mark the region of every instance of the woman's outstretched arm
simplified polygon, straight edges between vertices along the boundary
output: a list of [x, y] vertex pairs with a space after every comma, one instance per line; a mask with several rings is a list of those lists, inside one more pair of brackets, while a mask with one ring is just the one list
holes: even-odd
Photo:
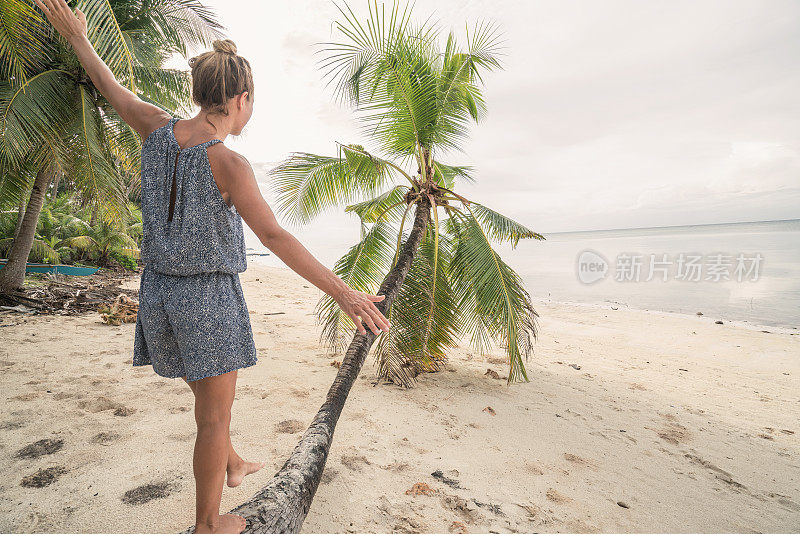
[[342, 279], [322, 264], [290, 233], [280, 226], [273, 213], [261, 194], [251, 166], [244, 157], [222, 145], [216, 145], [208, 150], [212, 171], [219, 188], [228, 192], [237, 211], [263, 244], [273, 252], [290, 268], [333, 298], [339, 306], [352, 320], [361, 334], [366, 333], [360, 319], [377, 335], [383, 330], [388, 331], [390, 327], [389, 321], [374, 304], [384, 299], [385, 295], [374, 295], [350, 288]]
[[35, 0], [55, 29], [67, 40], [74, 50], [80, 62], [95, 86], [108, 101], [123, 120], [129, 125], [144, 139], [154, 130], [164, 124], [171, 116], [160, 108], [144, 101], [131, 91], [120, 84], [110, 69], [96, 53], [87, 37], [87, 25], [85, 15], [77, 8], [74, 13], [64, 0]]

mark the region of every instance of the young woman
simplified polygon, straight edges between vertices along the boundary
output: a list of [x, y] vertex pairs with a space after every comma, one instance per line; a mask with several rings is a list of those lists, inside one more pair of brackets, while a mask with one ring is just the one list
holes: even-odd
[[214, 50], [191, 59], [193, 100], [201, 109], [192, 119], [178, 120], [156, 106], [144, 102], [118, 82], [88, 41], [85, 15], [78, 10], [72, 12], [64, 0], [35, 0], [57, 31], [67, 39], [93, 83], [119, 114], [142, 138], [142, 195], [143, 237], [140, 257], [145, 265], [141, 280], [133, 365], [152, 365], [155, 373], [170, 378], [182, 377], [194, 391], [197, 432], [193, 461], [196, 484], [196, 533], [239, 533], [246, 527], [241, 516], [218, 514], [224, 480], [231, 488], [241, 483], [243, 477], [260, 469], [264, 463], [245, 462], [233, 449], [228, 431], [238, 369], [254, 365], [257, 360], [250, 322], [238, 275], [247, 268], [242, 223], [242, 218], [264, 244], [297, 273], [334, 298], [363, 334], [367, 333], [361, 320], [377, 335], [391, 325], [374, 304], [385, 297], [354, 290], [314, 258], [300, 242], [280, 226], [261, 195], [251, 166], [244, 157], [226, 147], [222, 141], [229, 135], [239, 135], [253, 113], [253, 79], [248, 61], [236, 54], [236, 46], [229, 40], [214, 42]]

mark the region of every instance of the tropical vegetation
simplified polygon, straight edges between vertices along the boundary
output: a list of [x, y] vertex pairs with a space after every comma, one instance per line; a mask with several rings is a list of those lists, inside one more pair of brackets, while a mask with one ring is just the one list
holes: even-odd
[[[115, 112], [93, 85], [67, 43], [56, 33], [35, 4], [27, 0], [0, 0], [0, 171], [0, 211], [17, 211], [22, 217], [9, 252], [9, 262], [0, 272], [0, 290], [17, 288], [22, 284], [25, 264], [32, 250], [44, 250], [35, 237], [40, 211], [49, 187], [54, 180], [57, 189], [63, 180], [82, 206], [91, 208], [90, 226], [104, 232], [123, 225], [131, 215], [129, 202], [139, 195], [139, 174], [140, 138]], [[165, 61], [175, 54], [185, 55], [190, 47], [207, 44], [220, 34], [221, 27], [212, 11], [198, 0], [79, 0], [73, 4], [86, 14], [90, 42], [120, 82], [145, 99], [174, 112], [190, 104], [189, 78], [186, 71], [164, 68]], [[75, 239], [63, 245], [109, 251], [99, 234], [90, 238]]]

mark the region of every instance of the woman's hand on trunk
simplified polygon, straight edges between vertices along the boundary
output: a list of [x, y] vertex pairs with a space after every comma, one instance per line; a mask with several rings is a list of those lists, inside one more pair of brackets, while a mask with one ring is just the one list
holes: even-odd
[[356, 290], [348, 287], [347, 289], [335, 297], [335, 300], [340, 307], [353, 321], [356, 326], [359, 333], [363, 335], [366, 331], [362, 324], [362, 319], [366, 324], [377, 336], [383, 331], [388, 332], [390, 325], [388, 320], [374, 304], [385, 299], [385, 295], [375, 295]]

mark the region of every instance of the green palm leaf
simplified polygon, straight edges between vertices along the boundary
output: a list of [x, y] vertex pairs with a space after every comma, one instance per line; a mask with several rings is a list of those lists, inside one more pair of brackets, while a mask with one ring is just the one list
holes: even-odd
[[135, 60], [116, 18], [111, 3], [107, 0], [78, 0], [77, 6], [86, 16], [88, 31], [88, 37], [97, 53], [111, 70], [119, 82], [129, 87], [132, 91], [136, 90], [134, 69], [135, 65]]
[[29, 74], [44, 67], [45, 60], [45, 54], [47, 46], [47, 32], [45, 22], [41, 14], [34, 8], [32, 3], [19, 0], [0, 0], [0, 79], [12, 80], [16, 83], [20, 84], [25, 82]]
[[545, 240], [544, 236], [529, 229], [523, 225], [483, 205], [476, 202], [470, 202], [470, 208], [483, 227], [490, 238], [497, 241], [510, 241], [512, 248], [516, 248], [519, 240], [522, 239], [533, 238], [539, 240]]
[[532, 307], [529, 296], [516, 272], [508, 266], [492, 248], [489, 239], [475, 216], [457, 215], [448, 219], [447, 226], [456, 239], [451, 271], [453, 285], [458, 296], [458, 308], [461, 313], [462, 333], [472, 334], [471, 342], [475, 350], [483, 354], [487, 349], [487, 341], [491, 339], [497, 342], [505, 349], [509, 359], [510, 369], [508, 377], [508, 383], [521, 379], [528, 380], [522, 359], [528, 357], [532, 351], [532, 341], [537, 335], [536, 319], [538, 315]]
[[375, 353], [379, 376], [387, 377], [394, 383], [408, 387], [418, 373], [440, 370], [446, 359], [446, 349], [457, 346], [458, 318], [457, 297], [450, 283], [448, 272], [453, 252], [453, 241], [450, 236], [442, 233], [438, 238], [438, 250], [433, 221], [428, 228], [409, 272], [397, 298], [390, 308], [387, 317], [393, 328], [377, 337]]
[[[341, 258], [335, 264], [333, 270], [348, 286], [361, 291], [372, 292], [378, 287], [389, 268], [394, 254], [394, 232], [391, 225], [384, 220], [373, 225], [365, 234], [359, 243], [355, 245]], [[317, 304], [315, 311], [322, 326], [321, 340], [329, 349], [338, 354], [345, 349], [346, 336], [353, 333], [355, 326], [352, 321], [329, 295], [325, 294]]]
[[360, 145], [340, 145], [340, 157], [321, 156], [303, 152], [296, 152], [269, 172], [272, 179], [271, 186], [276, 196], [276, 210], [295, 223], [306, 223], [328, 208], [344, 204], [362, 196], [373, 196], [392, 179], [393, 166], [386, 161], [366, 153]]
[[374, 223], [380, 218], [394, 222], [399, 221], [405, 208], [403, 205], [405, 193], [409, 188], [403, 185], [399, 185], [371, 199], [355, 204], [346, 207], [344, 211], [356, 213], [363, 223]]

